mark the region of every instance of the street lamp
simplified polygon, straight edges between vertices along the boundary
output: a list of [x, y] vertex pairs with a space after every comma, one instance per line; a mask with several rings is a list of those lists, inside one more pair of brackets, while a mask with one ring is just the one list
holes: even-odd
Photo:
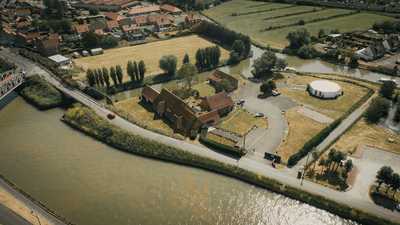
[[307, 167], [310, 153], [308, 152], [306, 160], [306, 164], [303, 166], [303, 170], [301, 180], [301, 187], [303, 184], [305, 174], [306, 168]]

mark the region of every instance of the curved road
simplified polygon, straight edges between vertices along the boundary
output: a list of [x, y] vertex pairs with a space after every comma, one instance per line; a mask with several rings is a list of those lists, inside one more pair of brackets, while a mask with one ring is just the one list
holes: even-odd
[[[362, 210], [371, 214], [391, 220], [395, 222], [400, 221], [400, 214], [383, 208], [376, 205], [369, 199], [359, 196], [354, 196], [346, 192], [341, 192], [327, 188], [312, 182], [305, 180], [304, 185], [300, 185], [299, 181], [292, 173], [290, 169], [281, 170], [277, 170], [263, 163], [247, 158], [241, 158], [239, 161], [213, 151], [205, 147], [196, 145], [175, 139], [149, 131], [133, 124], [118, 116], [110, 122], [114, 125], [126, 130], [134, 134], [142, 136], [151, 140], [175, 147], [201, 156], [206, 157], [228, 164], [236, 166], [279, 181], [284, 184], [318, 195], [323, 196], [334, 201]], [[77, 90], [66, 89], [52, 74], [44, 70], [28, 60], [18, 55], [12, 54], [6, 54], [6, 57], [17, 63], [21, 62], [24, 66], [35, 67], [35, 70], [39, 71], [39, 74], [61, 91], [69, 95], [88, 107], [92, 109], [100, 116], [106, 118], [107, 113], [112, 113], [94, 100]]]

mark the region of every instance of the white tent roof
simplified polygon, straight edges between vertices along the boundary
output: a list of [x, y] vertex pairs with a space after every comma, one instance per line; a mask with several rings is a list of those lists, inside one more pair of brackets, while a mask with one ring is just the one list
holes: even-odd
[[71, 60], [70, 59], [59, 54], [55, 55], [48, 57], [49, 59], [57, 63], [61, 63], [67, 61]]
[[341, 91], [341, 87], [336, 83], [328, 80], [315, 80], [310, 83], [310, 87], [314, 90], [326, 93], [334, 93], [339, 92]]

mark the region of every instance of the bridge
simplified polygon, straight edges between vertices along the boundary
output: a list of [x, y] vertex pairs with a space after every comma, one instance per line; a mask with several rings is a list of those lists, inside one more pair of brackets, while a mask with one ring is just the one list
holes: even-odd
[[24, 82], [25, 78], [25, 73], [23, 72], [18, 72], [15, 70], [10, 70], [0, 74], [0, 100], [2, 99], [14, 90]]

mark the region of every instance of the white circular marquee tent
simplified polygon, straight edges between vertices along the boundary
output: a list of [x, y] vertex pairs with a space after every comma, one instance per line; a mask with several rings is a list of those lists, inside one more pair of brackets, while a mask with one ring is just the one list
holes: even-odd
[[326, 99], [331, 99], [336, 98], [339, 96], [343, 95], [343, 92], [341, 87], [337, 83], [327, 80], [315, 80], [308, 84], [308, 90], [311, 95], [321, 98]]

